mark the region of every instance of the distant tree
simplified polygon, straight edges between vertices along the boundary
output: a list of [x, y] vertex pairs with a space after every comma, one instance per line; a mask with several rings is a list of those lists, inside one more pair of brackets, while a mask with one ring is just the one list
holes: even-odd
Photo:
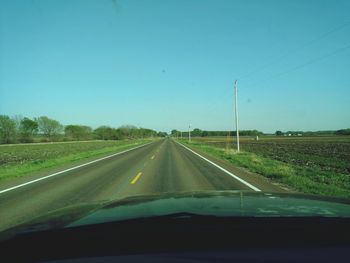
[[168, 134], [165, 132], [158, 132], [157, 135], [159, 137], [166, 137]]
[[239, 131], [239, 134], [242, 136], [258, 136], [263, 135], [263, 133], [257, 130], [241, 130], [243, 131]]
[[22, 115], [17, 115], [19, 114], [15, 115], [11, 118], [15, 121], [16, 125], [16, 130], [18, 131], [20, 130], [21, 122], [24, 118]]
[[193, 137], [197, 137], [202, 136], [202, 130], [201, 130], [197, 128], [195, 128], [191, 133], [191, 134]]
[[202, 136], [203, 137], [207, 137], [209, 133], [207, 132], [209, 131], [202, 131], [201, 137]]
[[[236, 131], [213, 131], [201, 130], [197, 128], [192, 131], [191, 130], [191, 135], [194, 136], [200, 136], [204, 137], [211, 136], [225, 136], [232, 135], [236, 134]], [[259, 136], [264, 134], [263, 132], [256, 130], [240, 130], [239, 133], [242, 136]], [[188, 134], [187, 132], [183, 132], [183, 136], [188, 136]]]
[[46, 116], [42, 116], [34, 120], [38, 123], [39, 131], [51, 140], [53, 137], [61, 133], [63, 129], [63, 127], [57, 120], [51, 119]]
[[338, 130], [334, 133], [337, 135], [350, 135], [350, 127], [349, 129], [344, 129]]
[[92, 130], [92, 128], [88, 126], [80, 125], [68, 125], [66, 126], [65, 127], [65, 136], [72, 139], [77, 140], [87, 140], [91, 138]]
[[178, 132], [176, 129], [173, 129], [171, 132], [172, 137], [173, 136], [176, 136]]
[[124, 125], [118, 128], [118, 129], [120, 133], [123, 138], [130, 138], [128, 139], [140, 137], [139, 135], [139, 131], [137, 127], [132, 125]]
[[122, 130], [117, 129], [113, 129], [113, 134], [112, 136], [114, 140], [120, 140], [124, 139], [124, 137], [121, 131]]
[[283, 132], [278, 130], [278, 131], [275, 132], [275, 135], [278, 136], [282, 136], [283, 134]]
[[15, 142], [16, 136], [16, 122], [8, 116], [4, 115], [0, 115], [0, 139], [1, 143], [11, 143]]
[[19, 132], [20, 136], [20, 140], [23, 142], [33, 142], [33, 137], [38, 131], [38, 123], [35, 121], [25, 117], [20, 121]]
[[98, 139], [105, 140], [113, 140], [118, 139], [116, 135], [116, 129], [114, 129], [108, 126], [100, 126], [94, 130], [95, 137]]

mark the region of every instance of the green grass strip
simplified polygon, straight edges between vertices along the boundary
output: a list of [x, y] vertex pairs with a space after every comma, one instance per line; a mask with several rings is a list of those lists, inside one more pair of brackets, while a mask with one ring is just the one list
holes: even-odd
[[271, 179], [276, 182], [283, 184], [294, 190], [305, 193], [337, 197], [350, 197], [349, 176], [347, 175], [330, 172], [319, 171], [293, 165], [264, 157], [248, 152], [242, 152], [238, 153], [232, 150], [227, 151], [227, 150], [197, 142], [189, 143], [183, 139], [182, 143], [189, 145], [198, 150], [223, 160], [226, 160], [236, 166], [245, 168], [252, 172], [259, 174]]
[[0, 182], [11, 180], [11, 179], [30, 175], [37, 172], [47, 171], [51, 169], [56, 168], [62, 167], [69, 164], [73, 164], [79, 161], [88, 159], [94, 157], [99, 158], [111, 154], [123, 151], [150, 142], [150, 140], [136, 140], [134, 141], [123, 141], [119, 144], [111, 146], [107, 146], [102, 148], [86, 151], [80, 153], [68, 154], [65, 156], [56, 158], [48, 159], [41, 159], [23, 163], [24, 164], [16, 164], [6, 165], [0, 166]]

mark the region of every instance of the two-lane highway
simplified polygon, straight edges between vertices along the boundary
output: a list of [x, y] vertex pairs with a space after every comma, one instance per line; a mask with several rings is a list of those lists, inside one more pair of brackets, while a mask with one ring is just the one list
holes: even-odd
[[7, 228], [53, 210], [76, 204], [118, 199], [130, 196], [177, 192], [185, 192], [207, 190], [229, 190], [278, 191], [277, 187], [266, 182], [259, 182], [257, 187], [256, 178], [241, 178], [230, 171], [230, 167], [223, 168], [205, 157], [199, 155], [188, 148], [170, 139], [163, 139], [112, 157], [108, 158], [58, 174], [54, 176], [7, 191], [0, 190], [0, 231]]

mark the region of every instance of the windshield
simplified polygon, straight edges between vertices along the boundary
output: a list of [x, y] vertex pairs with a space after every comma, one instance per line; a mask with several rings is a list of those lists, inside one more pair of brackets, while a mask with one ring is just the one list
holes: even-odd
[[[181, 0], [138, 1], [134, 0], [51, 0], [2, 0], [0, 4], [0, 232], [43, 216], [62, 211], [75, 218], [81, 206], [84, 212], [117, 205], [122, 206], [125, 198], [150, 203], [132, 206], [133, 211], [123, 208], [109, 210], [108, 220], [182, 212], [204, 214], [244, 216], [329, 216], [349, 217], [350, 175], [350, 2], [346, 0], [304, 1], [251, 0], [247, 1]], [[231, 201], [236, 205], [229, 209]]]

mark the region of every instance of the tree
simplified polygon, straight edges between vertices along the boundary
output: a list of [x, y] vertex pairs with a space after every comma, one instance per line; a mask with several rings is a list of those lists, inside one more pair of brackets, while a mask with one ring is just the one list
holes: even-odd
[[282, 136], [283, 134], [283, 132], [278, 130], [278, 131], [275, 132], [275, 135], [278, 136]]
[[140, 137], [139, 135], [139, 131], [136, 126], [130, 125], [124, 125], [118, 128], [118, 129], [123, 138], [135, 138]]
[[76, 140], [90, 139], [91, 137], [92, 131], [91, 127], [82, 125], [68, 125], [66, 126], [65, 127], [65, 136]]
[[20, 140], [23, 142], [31, 142], [33, 141], [33, 137], [38, 131], [38, 123], [35, 121], [28, 118], [24, 118], [20, 121], [19, 130], [20, 136]]
[[18, 114], [14, 116], [11, 118], [15, 121], [16, 125], [16, 130], [19, 130], [20, 129], [21, 121], [22, 121], [24, 117], [22, 115], [18, 115]]
[[0, 115], [0, 139], [1, 143], [11, 143], [15, 141], [16, 135], [16, 122], [9, 117], [5, 115]]
[[118, 139], [116, 129], [114, 129], [108, 126], [100, 126], [94, 130], [94, 133], [97, 139], [106, 140]]
[[175, 129], [174, 128], [171, 132], [172, 137], [173, 136], [176, 136], [178, 133], [179, 132]]
[[143, 128], [139, 128], [138, 131], [138, 137], [141, 138], [155, 137], [157, 136], [157, 132], [151, 129]]
[[350, 129], [340, 129], [342, 130], [338, 130], [334, 133], [337, 135], [350, 135]]
[[39, 131], [43, 134], [50, 139], [55, 136], [61, 133], [63, 129], [63, 127], [58, 121], [51, 119], [46, 116], [42, 116], [34, 120], [38, 123]]
[[203, 137], [209, 136], [207, 135], [209, 134], [208, 131], [203, 131], [201, 135]]
[[191, 134], [193, 137], [197, 137], [202, 136], [202, 130], [201, 130], [197, 128], [195, 128], [191, 133]]
[[158, 132], [157, 135], [159, 137], [166, 137], [167, 135], [167, 133], [165, 132]]

